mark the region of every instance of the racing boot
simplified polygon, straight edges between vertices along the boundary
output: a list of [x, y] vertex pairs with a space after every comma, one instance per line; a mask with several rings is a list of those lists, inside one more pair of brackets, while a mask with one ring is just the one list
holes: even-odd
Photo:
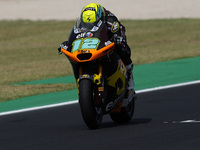
[[129, 103], [133, 100], [136, 100], [136, 94], [134, 88], [134, 83], [132, 69], [133, 71], [133, 65], [132, 63], [128, 65], [126, 65], [126, 67], [127, 73], [126, 73], [128, 81], [128, 84], [127, 91], [124, 98], [123, 99], [123, 103], [122, 107], [127, 107]]
[[133, 68], [133, 63], [132, 63], [128, 65], [126, 65], [127, 72], [128, 84], [128, 90], [129, 92], [133, 92], [135, 98], [136, 96], [134, 88], [134, 84], [133, 73], [132, 74]]

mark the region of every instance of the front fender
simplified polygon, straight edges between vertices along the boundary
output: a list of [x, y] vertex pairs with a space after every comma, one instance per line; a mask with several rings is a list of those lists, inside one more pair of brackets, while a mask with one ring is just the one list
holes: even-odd
[[99, 85], [103, 84], [102, 83], [102, 76], [97, 74], [90, 75], [88, 74], [84, 74], [80, 75], [80, 76], [77, 81], [77, 85], [79, 85], [79, 84], [82, 79], [86, 79], [91, 80], [94, 84]]
[[93, 75], [85, 74], [84, 74], [80, 75], [80, 76], [77, 80], [77, 85], [79, 85], [80, 81], [83, 79], [87, 79], [92, 81], [93, 83], [93, 77], [94, 79]]
[[77, 81], [78, 88], [79, 86], [81, 82], [81, 81], [86, 79], [92, 81], [93, 85], [92, 85], [94, 97], [94, 102], [95, 106], [98, 106], [99, 107], [103, 105], [104, 101], [104, 96], [105, 98], [104, 92], [104, 88], [103, 79], [101, 75], [94, 74], [92, 75], [85, 74], [81, 75]]

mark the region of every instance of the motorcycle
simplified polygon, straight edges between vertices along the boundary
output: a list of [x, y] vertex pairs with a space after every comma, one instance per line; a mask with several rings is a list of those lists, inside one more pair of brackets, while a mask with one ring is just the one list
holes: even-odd
[[100, 127], [102, 123], [102, 119], [104, 115], [109, 114], [112, 120], [117, 123], [122, 123], [127, 122], [131, 120], [134, 113], [134, 108], [135, 104], [134, 97], [134, 92], [127, 89], [127, 85], [126, 68], [124, 64], [116, 52], [116, 47], [115, 43], [109, 40], [107, 36], [108, 31], [105, 23], [100, 20], [99, 22], [92, 24], [83, 23], [78, 20], [71, 34], [68, 43], [69, 47], [65, 46], [61, 48], [61, 52], [65, 54], [68, 58], [72, 66], [78, 89], [79, 99], [79, 103], [83, 119], [87, 126], [91, 129], [96, 129]]

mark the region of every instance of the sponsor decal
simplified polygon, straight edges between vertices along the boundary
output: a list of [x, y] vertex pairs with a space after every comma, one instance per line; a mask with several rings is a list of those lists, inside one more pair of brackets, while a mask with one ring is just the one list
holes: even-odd
[[74, 29], [74, 32], [75, 34], [80, 33], [79, 29]]
[[86, 33], [86, 32], [82, 33], [81, 33], [76, 36], [76, 39], [82, 38], [86, 36], [87, 37], [92, 37], [93, 35], [93, 33], [89, 32]]
[[100, 91], [104, 91], [104, 87], [100, 87], [99, 86], [98, 91], [102, 92]]
[[107, 111], [111, 110], [113, 106], [113, 102], [109, 102], [106, 107], [106, 111]]
[[110, 41], [109, 41], [105, 42], [105, 44], [106, 46], [111, 44], [113, 42]]
[[101, 20], [100, 20], [97, 25], [99, 28], [101, 26], [102, 22]]
[[118, 97], [117, 100], [116, 98], [114, 102], [109, 102], [106, 107], [106, 111], [109, 111], [114, 107], [121, 101], [121, 97]]
[[99, 28], [96, 26], [94, 26], [91, 31], [97, 31]]
[[90, 17], [87, 18], [88, 22], [90, 22], [91, 21]]
[[77, 35], [76, 38], [78, 39], [83, 37], [87, 34], [85, 33], [81, 33]]
[[84, 75], [81, 75], [79, 79], [88, 78], [90, 78], [90, 75], [86, 74], [82, 74]]
[[114, 22], [111, 28], [111, 32], [115, 33], [116, 32], [119, 30], [120, 26], [118, 22]]
[[87, 7], [89, 8], [85, 8], [83, 11], [83, 12], [88, 10], [95, 11], [95, 8], [93, 7]]
[[68, 48], [69, 47], [65, 45], [64, 47], [63, 45], [63, 49], [67, 50]]
[[90, 53], [90, 50], [78, 50], [79, 53]]
[[88, 37], [92, 37], [93, 35], [93, 33], [89, 32], [87, 32], [86, 35]]
[[74, 33], [76, 34], [80, 33], [80, 29], [75, 26], [74, 27]]

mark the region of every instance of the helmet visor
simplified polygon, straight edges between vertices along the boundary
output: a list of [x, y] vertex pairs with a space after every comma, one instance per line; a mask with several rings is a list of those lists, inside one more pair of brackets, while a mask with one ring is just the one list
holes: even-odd
[[97, 22], [90, 23], [86, 23], [82, 21], [80, 20], [82, 19], [78, 19], [76, 26], [76, 28], [80, 29], [81, 33], [82, 32], [92, 31], [93, 30], [96, 25], [97, 27]]

